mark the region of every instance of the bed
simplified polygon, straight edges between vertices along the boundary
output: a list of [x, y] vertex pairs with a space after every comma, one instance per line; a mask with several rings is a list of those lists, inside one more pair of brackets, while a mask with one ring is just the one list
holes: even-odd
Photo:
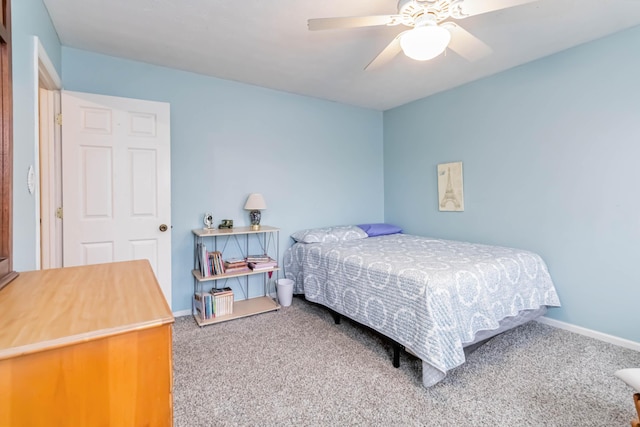
[[402, 234], [399, 228], [385, 224], [370, 224], [361, 226], [343, 226], [304, 230], [292, 234], [294, 244], [284, 252], [285, 277], [295, 280], [294, 293], [303, 294], [305, 298], [377, 331], [422, 360], [422, 385], [429, 387], [444, 379], [448, 371], [465, 362], [465, 350], [492, 336], [541, 316], [547, 308], [561, 305], [557, 293], [545, 263], [539, 255], [525, 250]]

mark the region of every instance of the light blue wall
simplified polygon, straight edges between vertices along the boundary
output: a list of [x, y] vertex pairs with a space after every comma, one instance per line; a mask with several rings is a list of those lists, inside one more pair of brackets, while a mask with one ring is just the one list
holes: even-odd
[[[640, 173], [635, 160], [640, 157], [639, 128], [640, 58], [634, 52], [640, 41], [640, 28], [633, 29], [384, 113], [380, 113], [150, 65], [61, 47], [42, 0], [13, 1], [14, 157], [14, 258], [17, 271], [35, 268], [35, 200], [26, 190], [26, 170], [35, 161], [34, 67], [32, 37], [37, 34], [62, 77], [66, 89], [171, 102], [172, 115], [173, 310], [188, 309], [191, 289], [191, 228], [199, 227], [203, 212], [212, 211], [216, 222], [223, 218], [233, 218], [237, 224], [246, 224], [246, 213], [241, 209], [248, 192], [263, 192], [270, 208], [263, 213], [263, 223], [282, 227], [283, 249], [290, 232], [305, 227], [383, 220], [398, 223], [411, 233], [514, 246], [538, 251], [547, 260], [564, 305], [548, 314], [552, 318], [640, 342], [640, 333], [630, 320], [640, 296], [633, 271], [639, 260], [640, 204], [636, 196]], [[437, 211], [436, 164], [453, 161], [464, 161], [465, 213], [441, 213]]]
[[[640, 26], [623, 32], [437, 95], [384, 112], [385, 220], [402, 225], [410, 233], [519, 247], [539, 252], [547, 262], [563, 303], [563, 308], [551, 310], [548, 317], [639, 342], [640, 331], [631, 313], [637, 313], [640, 291], [637, 267], [640, 263], [640, 166], [640, 56], [636, 53], [640, 42]], [[437, 163], [463, 161], [465, 208], [463, 213], [439, 212], [437, 206]]]
[[37, 36], [59, 74], [61, 66], [61, 46], [46, 9], [41, 0], [13, 0], [12, 5], [12, 55], [13, 67], [12, 71], [13, 87], [14, 124], [13, 133], [14, 140], [13, 187], [13, 248], [14, 270], [19, 271], [36, 269], [36, 230], [37, 226], [35, 197], [27, 192], [27, 173], [30, 165], [37, 166], [37, 161], [35, 152], [37, 133], [37, 112], [35, 108], [36, 90], [38, 78], [34, 58], [34, 36]]
[[68, 90], [169, 102], [171, 106], [172, 168], [172, 248], [173, 311], [190, 308], [192, 279], [191, 275], [193, 243], [191, 229], [201, 226], [204, 212], [212, 212], [216, 225], [224, 218], [233, 219], [236, 225], [248, 225], [248, 213], [242, 209], [249, 193], [261, 192], [269, 208], [263, 212], [262, 223], [281, 227], [281, 249], [289, 245], [289, 234], [301, 228], [384, 220], [382, 138], [382, 113], [185, 72], [63, 47], [63, 87]]

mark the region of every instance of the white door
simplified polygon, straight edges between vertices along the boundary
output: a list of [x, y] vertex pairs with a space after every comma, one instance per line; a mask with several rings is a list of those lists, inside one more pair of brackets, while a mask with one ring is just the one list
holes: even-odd
[[145, 258], [149, 260], [168, 303], [171, 307], [170, 118], [170, 105], [166, 103], [64, 91], [62, 97], [63, 262], [65, 267]]

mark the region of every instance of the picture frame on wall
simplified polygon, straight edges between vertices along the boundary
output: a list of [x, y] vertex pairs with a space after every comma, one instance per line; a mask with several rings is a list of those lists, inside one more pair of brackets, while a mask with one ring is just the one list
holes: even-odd
[[462, 161], [458, 162], [437, 164], [438, 188], [438, 205], [440, 211], [464, 211], [464, 201], [463, 182]]

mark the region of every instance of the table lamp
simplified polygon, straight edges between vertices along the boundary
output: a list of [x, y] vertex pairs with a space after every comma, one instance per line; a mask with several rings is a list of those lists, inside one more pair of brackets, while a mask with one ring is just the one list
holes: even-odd
[[248, 197], [244, 207], [245, 210], [250, 210], [249, 214], [251, 226], [251, 230], [259, 230], [260, 228], [261, 211], [267, 208], [265, 201], [263, 197], [260, 193], [252, 193]]

